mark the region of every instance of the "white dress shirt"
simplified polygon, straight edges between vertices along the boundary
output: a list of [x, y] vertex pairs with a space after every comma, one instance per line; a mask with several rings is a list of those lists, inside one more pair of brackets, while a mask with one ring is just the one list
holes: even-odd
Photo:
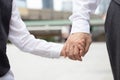
[[[10, 22], [10, 26], [8, 38], [10, 41], [20, 49], [23, 51], [31, 53], [37, 55], [45, 57], [54, 58], [58, 58], [60, 57], [60, 53], [63, 47], [63, 45], [61, 44], [50, 42], [46, 42], [45, 40], [39, 39], [35, 39], [35, 37], [29, 33], [29, 31], [27, 29], [25, 24], [22, 20], [19, 13], [18, 9], [16, 5], [15, 0], [13, 0], [12, 13], [11, 19]], [[14, 77], [11, 71], [9, 71], [6, 75], [0, 78], [0, 80], [14, 80]]]
[[61, 45], [63, 44], [59, 44], [50, 42], [46, 42], [45, 40], [39, 39], [35, 39], [35, 37], [29, 33], [24, 22], [22, 21], [15, 3], [15, 0], [13, 0], [12, 15], [10, 23], [10, 28], [8, 38], [10, 41], [23, 51], [32, 53], [33, 54], [45, 57], [56, 58], [58, 58], [60, 55], [61, 50], [63, 46]]
[[94, 13], [95, 9], [96, 11], [97, 6], [100, 1], [101, 0], [73, 0], [73, 13], [70, 17], [70, 19], [72, 22], [72, 28], [71, 33], [80, 32], [90, 33], [90, 24], [89, 26], [90, 14], [93, 13]]
[[[32, 53], [38, 55], [46, 57], [58, 57], [60, 56], [60, 52], [63, 46], [63, 45], [53, 43], [49, 42], [49, 43], [44, 40], [39, 39], [35, 39], [34, 36], [30, 35], [30, 34], [26, 28], [26, 26], [22, 20], [21, 19], [17, 8], [15, 4], [14, 0], [13, 0], [13, 4], [12, 15], [10, 25], [10, 30], [8, 39], [19, 48], [24, 51]], [[72, 29], [71, 33], [80, 32], [90, 33], [90, 27], [89, 25], [90, 15], [92, 12], [93, 14], [97, 6], [100, 1], [101, 0], [73, 0], [73, 13], [70, 17], [70, 19], [72, 22]], [[14, 80], [13, 76], [11, 72], [10, 70], [7, 74], [2, 78], [0, 80]]]

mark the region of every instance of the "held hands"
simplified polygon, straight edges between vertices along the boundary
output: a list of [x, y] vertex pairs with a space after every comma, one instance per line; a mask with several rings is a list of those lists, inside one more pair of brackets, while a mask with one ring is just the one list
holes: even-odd
[[70, 35], [65, 43], [63, 48], [61, 52], [61, 56], [67, 57], [73, 60], [78, 60], [82, 61], [82, 56], [83, 58], [88, 51], [89, 49], [89, 47], [92, 41], [91, 34], [78, 32], [79, 33], [74, 33]]

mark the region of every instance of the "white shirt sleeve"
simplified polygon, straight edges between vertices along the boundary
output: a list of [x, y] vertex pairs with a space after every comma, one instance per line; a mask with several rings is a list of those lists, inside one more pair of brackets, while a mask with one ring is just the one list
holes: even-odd
[[73, 0], [73, 13], [70, 17], [70, 19], [72, 22], [72, 26], [71, 33], [80, 32], [90, 33], [90, 24], [89, 26], [90, 14], [93, 13], [94, 13], [95, 9], [96, 11], [97, 6], [100, 1], [101, 0]]
[[22, 21], [15, 3], [15, 0], [13, 0], [12, 17], [11, 15], [10, 27], [8, 39], [19, 48], [24, 51], [27, 52], [28, 52], [41, 56], [45, 57], [56, 58], [60, 57], [60, 53], [63, 46], [64, 45], [60, 44], [44, 41], [46, 40], [39, 39], [35, 39], [35, 37], [29, 33], [24, 22]]

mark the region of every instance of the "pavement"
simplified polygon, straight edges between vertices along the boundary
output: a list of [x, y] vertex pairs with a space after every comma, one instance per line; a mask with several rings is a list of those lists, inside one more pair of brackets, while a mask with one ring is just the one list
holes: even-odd
[[87, 55], [84, 57], [82, 62], [78, 61], [74, 61], [67, 58], [66, 59], [62, 57], [58, 59], [55, 59], [45, 58], [20, 51], [18, 48], [11, 44], [6, 45], [8, 46], [7, 53], [10, 61], [11, 67], [11, 69], [13, 72], [16, 80], [113, 80], [111, 69], [107, 52], [106, 48], [106, 44], [103, 42], [96, 43], [98, 42], [93, 42]]

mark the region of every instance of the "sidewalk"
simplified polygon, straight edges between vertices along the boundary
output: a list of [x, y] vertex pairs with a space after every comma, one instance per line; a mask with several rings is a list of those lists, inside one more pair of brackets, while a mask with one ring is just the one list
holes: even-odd
[[59, 58], [61, 59], [52, 59], [44, 58], [37, 56], [32, 55], [28, 53], [22, 52], [17, 48], [14, 45], [8, 44], [8, 50], [7, 50], [11, 65], [13, 73], [14, 73], [16, 80], [113, 80], [110, 66], [108, 56], [106, 49], [106, 47], [105, 43], [92, 43], [92, 44], [88, 53], [85, 57], [82, 62], [78, 61], [73, 61], [69, 59]]

